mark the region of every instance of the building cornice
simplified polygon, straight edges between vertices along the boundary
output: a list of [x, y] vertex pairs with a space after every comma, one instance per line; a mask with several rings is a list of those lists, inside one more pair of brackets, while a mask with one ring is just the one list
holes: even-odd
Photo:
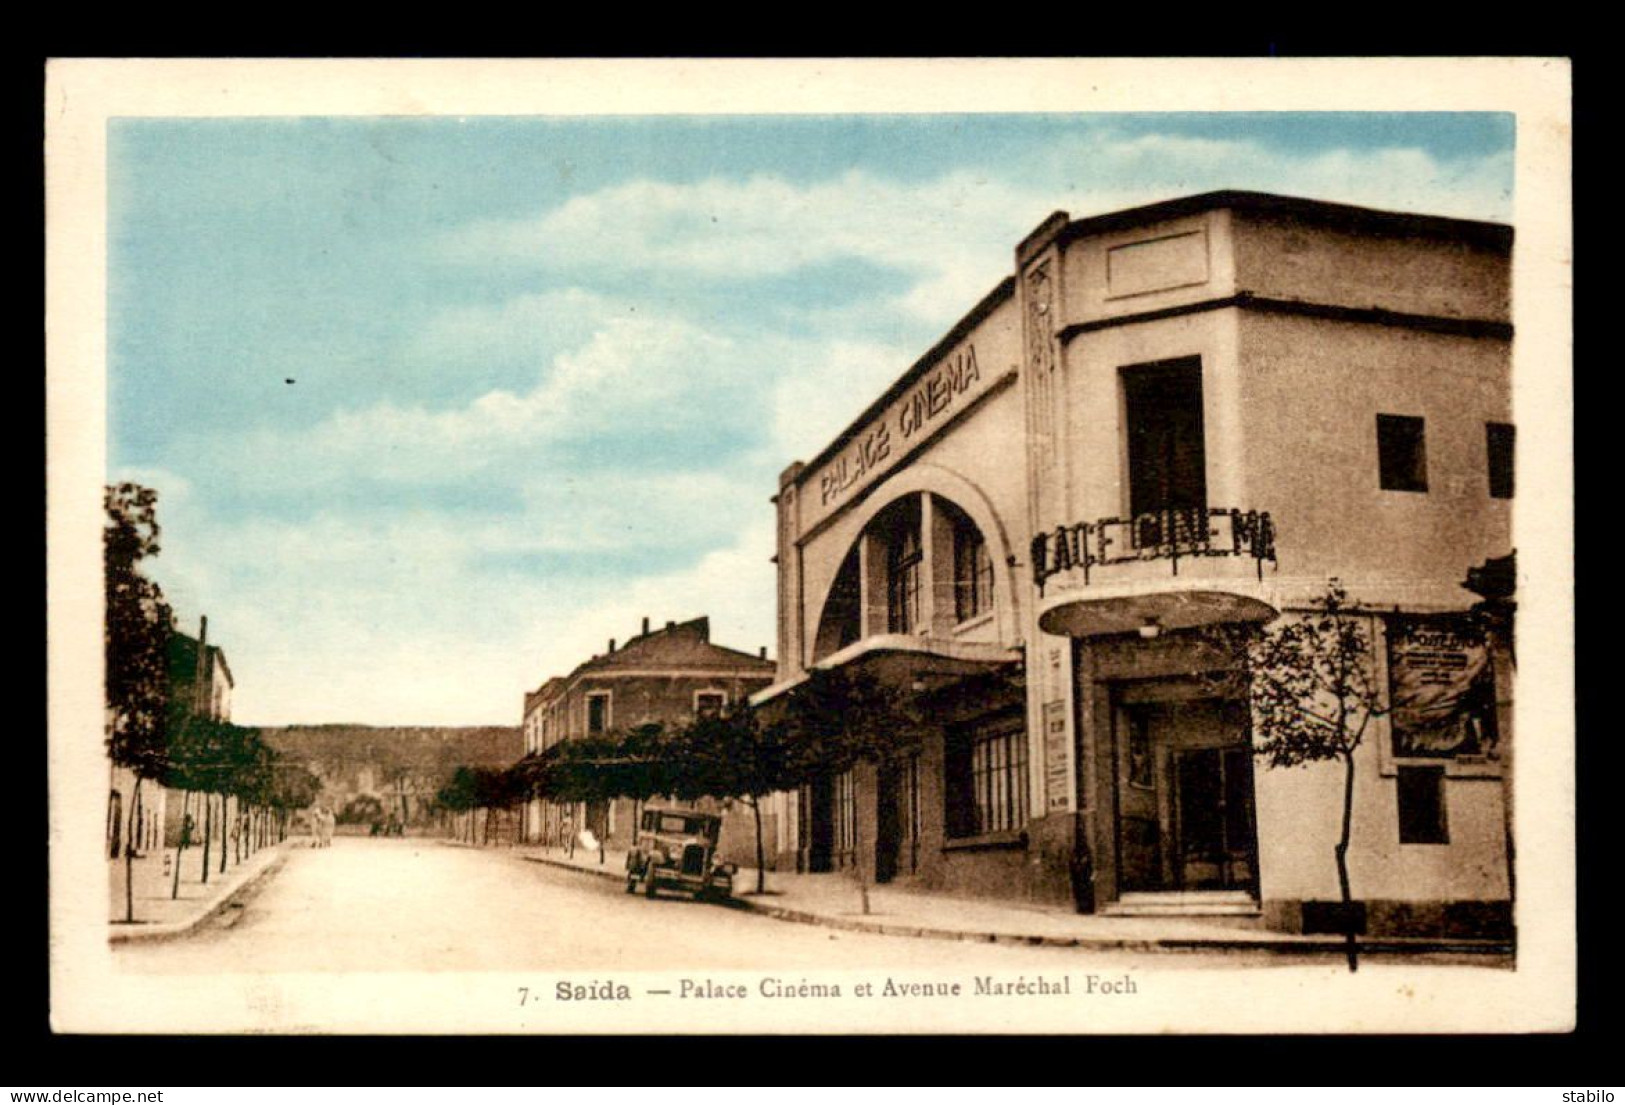
[[752, 662], [766, 666], [753, 670], [742, 665], [734, 668], [721, 667], [701, 668], [662, 667], [640, 668], [604, 668], [581, 671], [563, 680], [557, 690], [549, 695], [532, 697], [526, 704], [526, 715], [565, 699], [584, 682], [596, 680], [657, 679], [736, 680], [770, 682], [776, 670], [776, 663], [751, 657]]
[[1356, 232], [1368, 236], [1445, 238], [1509, 252], [1513, 241], [1513, 227], [1498, 223], [1389, 211], [1268, 193], [1228, 190], [1198, 194], [1072, 221], [1052, 239], [1063, 247], [1080, 238], [1140, 226], [1153, 222], [1222, 209], [1250, 214], [1288, 217], [1300, 222]]
[[1083, 334], [1119, 327], [1226, 309], [1237, 309], [1330, 321], [1376, 325], [1458, 336], [1510, 340], [1514, 329], [1510, 322], [1494, 319], [1468, 318], [1393, 311], [1381, 308], [1362, 308], [1262, 296], [1249, 292], [1240, 292], [1231, 296], [1209, 299], [1153, 310], [1075, 323], [1062, 328], [1057, 335], [1063, 344]]

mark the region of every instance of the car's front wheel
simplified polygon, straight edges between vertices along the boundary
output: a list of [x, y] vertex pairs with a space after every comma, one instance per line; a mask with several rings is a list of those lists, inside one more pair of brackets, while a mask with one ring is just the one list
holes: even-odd
[[656, 864], [651, 860], [645, 866], [643, 875], [644, 879], [643, 892], [645, 897], [652, 899], [656, 897]]

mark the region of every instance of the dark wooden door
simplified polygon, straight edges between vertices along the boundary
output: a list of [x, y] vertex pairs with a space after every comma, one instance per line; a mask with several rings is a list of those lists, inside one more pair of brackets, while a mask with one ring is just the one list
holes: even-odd
[[896, 763], [887, 763], [880, 766], [877, 772], [877, 819], [875, 853], [875, 879], [877, 883], [890, 882], [897, 874], [902, 831], [902, 820], [900, 806], [901, 790], [899, 783], [901, 771]]
[[1255, 884], [1256, 846], [1252, 766], [1247, 747], [1210, 747], [1179, 750], [1176, 754], [1177, 823], [1176, 868], [1181, 889], [1252, 890]]

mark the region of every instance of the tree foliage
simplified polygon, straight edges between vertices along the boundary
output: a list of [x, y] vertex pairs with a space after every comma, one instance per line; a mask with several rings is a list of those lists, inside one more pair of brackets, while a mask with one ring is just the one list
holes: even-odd
[[652, 723], [621, 731], [564, 741], [521, 759], [511, 770], [519, 798], [541, 798], [565, 802], [594, 802], [617, 798], [644, 800], [656, 795], [674, 793], [679, 764], [663, 725]]
[[109, 722], [108, 749], [113, 762], [149, 780], [161, 777], [165, 770], [168, 714], [168, 645], [174, 617], [158, 585], [141, 572], [142, 561], [158, 555], [160, 530], [156, 515], [157, 492], [128, 482], [104, 489], [105, 691]]
[[455, 768], [451, 779], [437, 793], [437, 801], [443, 807], [454, 812], [465, 812], [475, 807], [475, 789], [474, 770], [466, 765], [460, 765]]
[[1373, 721], [1391, 711], [1373, 652], [1369, 619], [1358, 610], [1339, 581], [1333, 578], [1309, 610], [1280, 619], [1266, 628], [1225, 626], [1210, 630], [1207, 638], [1238, 661], [1217, 678], [1240, 686], [1251, 710], [1253, 752], [1273, 767], [1289, 768], [1329, 761], [1342, 763], [1344, 770], [1340, 834], [1334, 850], [1351, 971], [1357, 968], [1352, 890], [1347, 861], [1353, 825], [1356, 753]]
[[[872, 673], [840, 669], [829, 671], [814, 668], [805, 680], [785, 693], [779, 722], [788, 744], [786, 783], [808, 782], [821, 775], [838, 774], [861, 764], [878, 764], [918, 746], [924, 725], [914, 697], [879, 681]], [[862, 913], [871, 912], [864, 866], [864, 845], [859, 831], [853, 842], [853, 872], [858, 884]]]
[[859, 763], [878, 763], [918, 745], [923, 725], [912, 696], [881, 682], [870, 673], [839, 669], [831, 671], [816, 669], [808, 673], [807, 679], [785, 693], [779, 725], [787, 742], [787, 776], [794, 782], [806, 782], [816, 774], [844, 772]]
[[1212, 628], [1207, 637], [1240, 661], [1216, 676], [1250, 704], [1254, 753], [1273, 767], [1293, 767], [1322, 761], [1352, 758], [1373, 721], [1390, 710], [1379, 679], [1368, 620], [1352, 605], [1344, 587], [1334, 579], [1309, 610], [1298, 615], [1285, 617], [1266, 627], [1230, 624]]
[[739, 801], [752, 811], [755, 834], [757, 893], [766, 893], [764, 832], [761, 803], [765, 796], [794, 785], [795, 777], [784, 724], [778, 723], [763, 725], [754, 711], [742, 703], [719, 714], [703, 714], [693, 720], [670, 746], [672, 765], [669, 771], [673, 795], [684, 800], [707, 797]]
[[744, 705], [720, 713], [700, 715], [670, 743], [670, 793], [684, 801], [704, 797], [753, 800], [795, 784], [790, 755], [783, 724], [763, 725], [754, 712]]

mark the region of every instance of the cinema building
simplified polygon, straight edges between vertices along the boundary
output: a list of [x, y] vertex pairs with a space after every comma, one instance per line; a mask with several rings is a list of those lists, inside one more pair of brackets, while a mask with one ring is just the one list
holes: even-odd
[[[640, 633], [619, 645], [611, 638], [605, 652], [585, 660], [567, 675], [551, 677], [524, 697], [523, 730], [526, 754], [542, 753], [562, 742], [622, 734], [645, 725], [660, 725], [668, 732], [677, 732], [702, 713], [720, 713], [771, 683], [776, 668], [763, 648], [755, 655], [712, 643], [707, 616], [652, 629], [646, 617]], [[528, 842], [553, 843], [559, 842], [566, 827], [574, 834], [584, 829], [611, 848], [625, 848], [635, 841], [638, 803], [627, 798], [589, 802], [564, 802], [535, 799], [525, 804], [523, 833]], [[754, 864], [754, 843], [735, 839], [747, 831], [749, 818], [725, 818], [723, 845], [733, 859], [748, 852]]]
[[783, 472], [777, 494], [779, 665], [775, 683], [752, 700], [770, 710], [817, 668], [868, 672], [921, 706], [932, 727], [887, 759], [805, 785], [785, 813], [798, 867], [819, 872], [861, 863], [876, 881], [1122, 914], [1230, 913], [1285, 930], [1313, 929], [1339, 892], [1333, 855], [1342, 815], [1343, 767], [1335, 762], [1280, 769], [1253, 755], [1251, 709], [1209, 644], [1211, 627], [1301, 618], [1338, 578], [1349, 593], [1394, 711], [1372, 721], [1357, 752], [1349, 869], [1371, 932], [1487, 933], [1510, 924], [1508, 771], [1510, 642], [1464, 616], [1478, 598], [1463, 582], [1511, 559], [1510, 229], [1502, 225], [1391, 213], [1254, 193], [1219, 192], [1078, 220], [1057, 211], [1015, 248], [1014, 269], [820, 454]]

